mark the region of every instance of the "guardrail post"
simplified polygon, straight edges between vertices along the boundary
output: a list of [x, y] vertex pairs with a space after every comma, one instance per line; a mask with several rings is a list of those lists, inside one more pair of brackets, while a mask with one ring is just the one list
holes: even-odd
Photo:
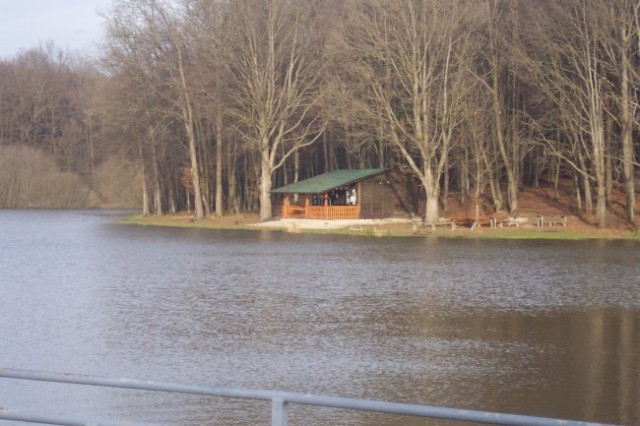
[[288, 426], [288, 404], [283, 398], [277, 397], [272, 398], [272, 426]]

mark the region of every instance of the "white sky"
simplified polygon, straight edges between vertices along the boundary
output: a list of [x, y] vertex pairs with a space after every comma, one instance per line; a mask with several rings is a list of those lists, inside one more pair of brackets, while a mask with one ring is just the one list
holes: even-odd
[[104, 19], [98, 15], [98, 11], [107, 9], [112, 0], [0, 0], [0, 59], [9, 59], [15, 56], [18, 52], [33, 48], [52, 40], [57, 48], [67, 51], [89, 55], [97, 53], [96, 45], [102, 41], [104, 26]]

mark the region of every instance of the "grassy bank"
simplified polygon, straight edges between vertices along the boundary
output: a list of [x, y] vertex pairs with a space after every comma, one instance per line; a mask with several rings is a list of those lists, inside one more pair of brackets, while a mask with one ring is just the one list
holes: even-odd
[[212, 229], [222, 229], [272, 231], [299, 233], [354, 235], [373, 237], [412, 237], [416, 238], [433, 237], [487, 239], [523, 239], [582, 240], [640, 240], [640, 233], [623, 229], [601, 229], [588, 225], [546, 228], [533, 228], [529, 227], [493, 229], [483, 228], [474, 231], [464, 228], [454, 230], [446, 229], [429, 230], [421, 229], [417, 235], [411, 223], [399, 223], [383, 225], [361, 225], [337, 229], [307, 229], [294, 226], [286, 228], [257, 227], [259, 220], [258, 215], [238, 215], [224, 216], [220, 218], [208, 217], [199, 221], [194, 221], [191, 215], [144, 216], [134, 215], [125, 219], [123, 223], [147, 226], [155, 226]]
[[231, 215], [218, 218], [213, 216], [207, 217], [199, 221], [193, 220], [193, 215], [185, 214], [179, 214], [175, 215], [151, 216], [134, 215], [129, 216], [122, 221], [123, 223], [147, 226], [154, 226], [192, 228], [211, 229], [255, 229], [252, 225], [259, 222], [258, 215]]

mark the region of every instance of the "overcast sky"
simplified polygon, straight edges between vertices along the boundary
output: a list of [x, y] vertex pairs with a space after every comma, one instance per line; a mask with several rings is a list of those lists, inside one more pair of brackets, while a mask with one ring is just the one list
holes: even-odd
[[104, 19], [99, 16], [98, 11], [105, 10], [112, 0], [0, 0], [0, 58], [5, 59], [13, 57], [20, 51], [36, 47], [41, 43], [53, 41], [57, 48], [90, 55], [96, 52], [95, 45], [102, 40], [104, 27]]

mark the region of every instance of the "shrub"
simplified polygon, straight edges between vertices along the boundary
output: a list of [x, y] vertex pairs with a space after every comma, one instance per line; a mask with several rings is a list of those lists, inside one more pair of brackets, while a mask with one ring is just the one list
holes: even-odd
[[0, 148], [0, 208], [82, 208], [88, 206], [90, 191], [89, 186], [76, 174], [69, 172], [61, 172], [53, 159], [41, 151], [32, 148], [21, 146], [5, 146]]

